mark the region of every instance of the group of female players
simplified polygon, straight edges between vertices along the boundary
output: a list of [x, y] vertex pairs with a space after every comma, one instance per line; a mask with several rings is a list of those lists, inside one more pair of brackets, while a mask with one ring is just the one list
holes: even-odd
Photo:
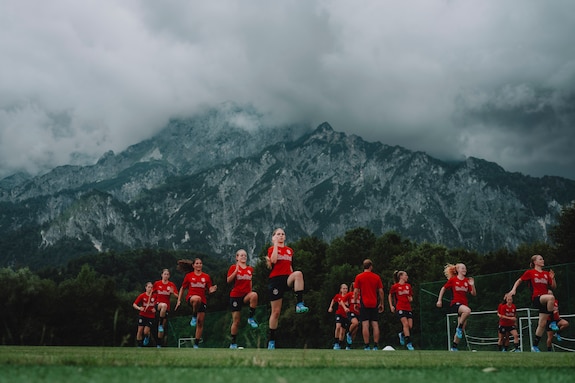
[[[170, 295], [177, 296], [176, 311], [181, 305], [183, 294], [187, 289], [185, 300], [192, 309], [191, 327], [196, 327], [193, 347], [198, 348], [201, 341], [208, 294], [214, 293], [217, 289], [209, 275], [203, 272], [201, 259], [178, 261], [178, 269], [187, 273], [179, 290], [169, 279], [171, 273], [165, 268], [162, 273], [162, 279], [154, 283], [148, 282], [144, 293], [140, 294], [133, 304], [134, 308], [139, 311], [137, 341], [139, 347], [149, 344], [150, 331], [158, 317], [157, 347], [161, 347], [167, 316], [170, 310]], [[530, 267], [515, 283], [498, 308], [500, 350], [505, 350], [511, 333], [514, 340], [514, 351], [519, 350], [516, 309], [512, 299], [522, 281], [531, 283], [533, 307], [539, 309], [539, 320], [533, 343], [532, 351], [539, 352], [539, 341], [546, 330], [550, 331], [549, 341], [551, 336], [559, 337], [558, 332], [569, 324], [559, 317], [555, 298], [551, 290], [556, 288], [554, 272], [543, 270], [544, 262], [542, 255], [533, 255]], [[293, 249], [285, 245], [286, 236], [283, 229], [279, 228], [272, 233], [272, 246], [268, 247], [267, 265], [270, 270], [268, 291], [271, 308], [267, 347], [270, 351], [276, 347], [276, 335], [284, 294], [293, 289], [297, 298], [295, 313], [306, 313], [309, 309], [303, 301], [304, 278], [301, 271], [294, 271], [292, 267]], [[260, 327], [254, 317], [258, 302], [258, 295], [252, 288], [253, 267], [247, 265], [247, 252], [241, 249], [236, 252], [236, 263], [230, 266], [227, 275], [227, 283], [232, 285], [229, 304], [232, 316], [230, 349], [238, 348], [237, 337], [240, 326], [240, 314], [244, 304], [249, 306], [248, 325], [252, 328]], [[349, 349], [361, 323], [363, 302], [360, 289], [354, 287], [351, 292], [346, 284], [342, 284], [339, 291], [331, 301], [328, 311], [335, 313], [334, 349]], [[448, 280], [440, 290], [436, 306], [442, 308], [444, 292], [451, 290], [450, 311], [458, 314], [458, 322], [450, 351], [458, 351], [458, 346], [471, 313], [466, 294], [476, 295], [474, 279], [466, 276], [467, 272], [465, 264], [446, 265], [444, 273]], [[391, 312], [396, 314], [401, 323], [402, 331], [398, 333], [400, 344], [410, 350], [414, 350], [411, 338], [413, 319], [411, 304], [413, 297], [412, 287], [408, 282], [408, 274], [404, 271], [394, 271], [394, 284], [389, 288], [388, 301]], [[382, 300], [378, 306], [382, 312], [383, 306]]]

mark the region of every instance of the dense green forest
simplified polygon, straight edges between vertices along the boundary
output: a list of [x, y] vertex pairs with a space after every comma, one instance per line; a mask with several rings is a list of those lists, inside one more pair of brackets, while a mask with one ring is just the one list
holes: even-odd
[[[232, 263], [233, 253], [226, 259], [216, 259], [200, 253], [149, 249], [139, 249], [119, 253], [111, 252], [71, 259], [65, 267], [37, 270], [0, 268], [0, 286], [6, 297], [1, 302], [1, 344], [22, 345], [63, 345], [134, 346], [137, 314], [132, 307], [132, 301], [143, 291], [145, 282], [159, 280], [162, 268], [170, 268], [171, 279], [178, 287], [185, 275], [176, 270], [177, 260], [199, 258], [203, 259], [204, 269], [219, 287], [217, 292], [209, 297], [204, 336], [207, 345], [215, 347], [227, 347], [226, 337], [229, 332], [228, 294], [230, 289], [226, 284], [227, 270]], [[366, 257], [374, 261], [374, 271], [380, 274], [386, 291], [392, 283], [393, 270], [406, 270], [416, 294], [414, 298], [414, 338], [417, 339], [419, 310], [434, 310], [428, 307], [422, 308], [418, 305], [418, 284], [444, 280], [443, 269], [446, 263], [464, 262], [467, 266], [468, 275], [478, 276], [503, 272], [516, 271], [514, 279], [528, 266], [532, 254], [543, 254], [547, 266], [571, 263], [575, 261], [575, 205], [563, 209], [557, 224], [550, 233], [551, 243], [524, 244], [513, 250], [503, 249], [483, 255], [464, 249], [450, 249], [440, 244], [415, 243], [392, 232], [377, 236], [365, 228], [356, 228], [328, 243], [314, 237], [308, 237], [290, 243], [288, 231], [288, 245], [295, 250], [294, 268], [303, 271], [305, 278], [305, 302], [311, 309], [309, 313], [296, 316], [293, 309], [294, 297], [287, 295], [284, 302], [279, 331], [284, 347], [303, 347], [324, 348], [330, 346], [333, 335], [333, 315], [327, 312], [331, 299], [338, 291], [341, 283], [351, 283]], [[260, 295], [257, 317], [261, 324], [256, 335], [265, 339], [269, 309], [267, 294], [267, 271], [264, 260], [269, 244], [262, 244], [260, 252], [252, 255], [250, 262], [255, 267], [254, 288]], [[386, 300], [386, 310], [381, 318], [382, 339], [395, 337], [398, 330], [398, 322], [389, 311]], [[189, 318], [190, 312], [187, 306], [171, 313], [171, 321], [184, 323], [184, 318]], [[491, 286], [478, 286], [478, 299], [469, 304], [481, 306], [482, 289], [487, 290]]]

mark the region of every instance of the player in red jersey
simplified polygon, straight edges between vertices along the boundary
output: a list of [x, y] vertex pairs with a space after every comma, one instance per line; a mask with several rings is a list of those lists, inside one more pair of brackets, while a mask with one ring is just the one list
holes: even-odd
[[334, 312], [334, 305], [337, 305], [335, 312], [335, 326], [334, 341], [333, 350], [339, 350], [344, 347], [344, 337], [349, 324], [347, 316], [349, 309], [346, 299], [349, 299], [348, 292], [348, 286], [345, 284], [341, 284], [339, 293], [334, 296], [331, 301], [328, 310], [330, 313]]
[[247, 252], [243, 249], [236, 251], [236, 263], [229, 268], [227, 275], [227, 284], [234, 283], [230, 294], [230, 307], [232, 315], [231, 334], [231, 340], [230, 349], [238, 349], [237, 341], [237, 337], [241, 316], [241, 310], [244, 304], [249, 304], [249, 311], [248, 324], [253, 328], [257, 328], [258, 325], [254, 318], [255, 312], [258, 302], [258, 295], [252, 288], [253, 267], [247, 265]]
[[305, 305], [303, 301], [304, 281], [303, 273], [300, 271], [294, 271], [292, 267], [292, 259], [294, 252], [291, 248], [285, 245], [285, 241], [286, 237], [283, 229], [277, 228], [272, 235], [272, 246], [268, 248], [268, 254], [266, 261], [268, 268], [271, 269], [269, 276], [269, 292], [271, 308], [271, 312], [269, 320], [269, 330], [268, 349], [275, 349], [275, 336], [279, 321], [282, 305], [284, 293], [292, 288], [296, 294], [297, 303], [295, 309], [297, 313], [304, 313], [310, 310]]
[[[547, 342], [547, 347], [548, 351], [552, 351], [552, 340], [554, 336], [560, 343], [562, 339], [559, 333], [563, 330], [569, 326], [569, 322], [563, 318], [560, 317], [559, 310], [558, 299], [556, 298], [555, 300], [553, 312], [550, 316], [548, 321]], [[558, 331], [554, 331], [550, 329], [551, 322], [555, 322], [559, 329]]]
[[[399, 333], [400, 345], [405, 345], [408, 350], [413, 351], [414, 349], [411, 340], [410, 333], [413, 326], [413, 316], [411, 304], [413, 297], [413, 293], [411, 285], [407, 283], [408, 277], [407, 272], [395, 270], [393, 274], [394, 283], [389, 290], [388, 299], [391, 312], [396, 314], [402, 325], [402, 332]], [[395, 307], [393, 303], [395, 300]]]
[[157, 296], [157, 304], [156, 311], [159, 315], [158, 332], [158, 346], [161, 346], [164, 340], [164, 330], [166, 325], [166, 321], [170, 310], [170, 300], [171, 294], [178, 298], [178, 290], [176, 286], [173, 282], [169, 281], [170, 275], [169, 269], [162, 269], [161, 279], [153, 283], [153, 291]]
[[378, 320], [378, 315], [384, 311], [384, 296], [383, 285], [381, 279], [377, 274], [373, 272], [373, 262], [369, 259], [363, 260], [363, 272], [357, 275], [354, 282], [354, 297], [357, 301], [361, 293], [360, 308], [360, 317], [362, 328], [362, 332], [364, 343], [364, 350], [370, 350], [370, 328], [371, 326], [374, 345], [373, 350], [378, 350], [380, 332]]
[[517, 325], [516, 306], [513, 302], [512, 296], [507, 296], [504, 302], [498, 305], [497, 314], [499, 318], [498, 333], [498, 345], [499, 351], [507, 351], [510, 341], [510, 335], [512, 335], [514, 340], [514, 349], [511, 351], [520, 352], [520, 341], [518, 332], [516, 327]]
[[[181, 300], [184, 290], [188, 290], [186, 300], [192, 309], [192, 320], [190, 324], [196, 327], [194, 342], [193, 347], [198, 348], [201, 340], [207, 304], [207, 300], [206, 293], [213, 294], [217, 289], [217, 285], [213, 285], [210, 276], [202, 271], [203, 264], [201, 259], [197, 258], [193, 261], [193, 271], [186, 274], [179, 292], [176, 308], [176, 311], [181, 304]], [[190, 264], [188, 260], [178, 261], [179, 266], [185, 263]]]
[[[505, 296], [514, 296], [518, 287], [523, 281], [529, 282], [532, 293], [531, 298], [533, 307], [539, 310], [539, 317], [538, 326], [535, 332], [532, 349], [533, 352], [540, 352], [538, 345], [542, 336], [546, 330], [549, 315], [552, 314], [555, 298], [553, 294], [549, 294], [549, 289], [556, 289], [556, 283], [553, 270], [547, 271], [543, 271], [544, 263], [544, 258], [540, 255], [532, 255], [530, 263], [531, 269], [527, 270], [514, 284], [512, 288]], [[556, 331], [559, 329], [556, 323], [552, 321], [550, 325], [551, 330]]]
[[150, 333], [155, 321], [156, 309], [155, 310], [156, 300], [156, 296], [153, 292], [153, 284], [150, 282], [146, 282], [145, 291], [138, 296], [133, 303], [133, 308], [139, 312], [137, 333], [136, 338], [138, 347], [147, 346], [149, 342]]
[[462, 262], [455, 265], [451, 264], [447, 264], [444, 269], [444, 274], [448, 280], [440, 290], [436, 304], [437, 307], [441, 308], [443, 304], [442, 299], [445, 292], [449, 288], [452, 292], [452, 299], [450, 303], [451, 313], [458, 313], [458, 323], [450, 351], [458, 351], [458, 345], [459, 341], [463, 336], [463, 332], [467, 321], [471, 313], [471, 310], [468, 304], [467, 292], [474, 296], [477, 295], [473, 277], [466, 277], [467, 271], [466, 267]]

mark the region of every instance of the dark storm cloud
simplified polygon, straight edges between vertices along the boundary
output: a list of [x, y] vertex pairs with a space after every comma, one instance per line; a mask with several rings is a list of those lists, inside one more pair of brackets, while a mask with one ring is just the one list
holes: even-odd
[[[316, 125], [327, 120], [336, 130], [450, 159], [474, 156], [499, 163], [506, 169], [536, 176], [559, 175], [575, 179], [574, 138], [575, 51], [571, 42], [575, 26], [575, 3], [567, 0], [533, 1], [514, 0], [460, 1], [255, 1], [64, 1], [0, 0], [0, 49], [2, 53], [0, 99], [0, 177], [22, 169], [33, 173], [71, 162], [90, 163], [110, 149], [117, 152], [156, 133], [172, 117], [192, 115], [203, 107], [230, 101], [255, 106], [267, 120], [278, 123], [303, 121]], [[237, 115], [243, 126], [262, 123]]]

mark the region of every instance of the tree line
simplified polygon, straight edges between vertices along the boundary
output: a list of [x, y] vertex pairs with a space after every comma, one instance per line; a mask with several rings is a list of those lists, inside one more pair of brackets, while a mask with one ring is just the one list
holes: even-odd
[[[83, 256], [72, 260], [63, 267], [49, 267], [34, 271], [29, 268], [0, 268], [0, 287], [5, 294], [0, 303], [2, 318], [0, 343], [7, 345], [57, 345], [134, 346], [137, 314], [132, 307], [132, 301], [143, 291], [145, 282], [159, 280], [162, 269], [167, 268], [172, 272], [171, 280], [179, 287], [185, 274], [176, 271], [177, 259], [202, 258], [205, 270], [219, 287], [217, 293], [208, 297], [205, 336], [208, 345], [225, 347], [225, 337], [229, 332], [228, 295], [230, 288], [226, 283], [227, 270], [234, 261], [233, 253], [225, 258], [210, 257], [202, 253], [155, 249], [136, 249], [118, 253], [114, 252]], [[295, 250], [294, 268], [303, 271], [305, 278], [305, 301], [312, 311], [303, 315], [295, 315], [293, 308], [294, 298], [287, 294], [284, 302], [279, 332], [283, 347], [330, 347], [333, 336], [333, 315], [327, 312], [328, 305], [342, 283], [351, 284], [358, 273], [365, 258], [373, 259], [374, 271], [381, 276], [386, 294], [392, 283], [393, 270], [406, 270], [416, 295], [413, 301], [418, 302], [417, 285], [424, 283], [444, 280], [443, 268], [446, 263], [464, 262], [467, 266], [468, 274], [473, 276], [526, 269], [532, 254], [543, 254], [547, 266], [575, 262], [575, 204], [563, 209], [556, 225], [550, 232], [550, 243], [521, 244], [515, 251], [504, 248], [484, 254], [460, 248], [448, 248], [440, 244], [414, 242], [391, 231], [378, 237], [368, 229], [360, 227], [351, 230], [328, 243], [315, 237], [306, 237], [289, 243], [289, 230], [287, 244]], [[259, 253], [251, 255], [255, 270], [253, 284], [260, 297], [257, 317], [262, 325], [258, 334], [264, 338], [269, 308], [267, 289], [268, 272], [264, 261], [269, 243], [263, 245]], [[386, 311], [382, 317], [382, 339], [395, 336], [397, 332], [397, 322], [390, 312], [385, 301]], [[171, 314], [173, 320], [190, 315], [189, 309], [185, 307]], [[418, 331], [419, 306], [414, 304], [414, 334]], [[210, 312], [227, 313], [219, 320], [210, 322]]]

